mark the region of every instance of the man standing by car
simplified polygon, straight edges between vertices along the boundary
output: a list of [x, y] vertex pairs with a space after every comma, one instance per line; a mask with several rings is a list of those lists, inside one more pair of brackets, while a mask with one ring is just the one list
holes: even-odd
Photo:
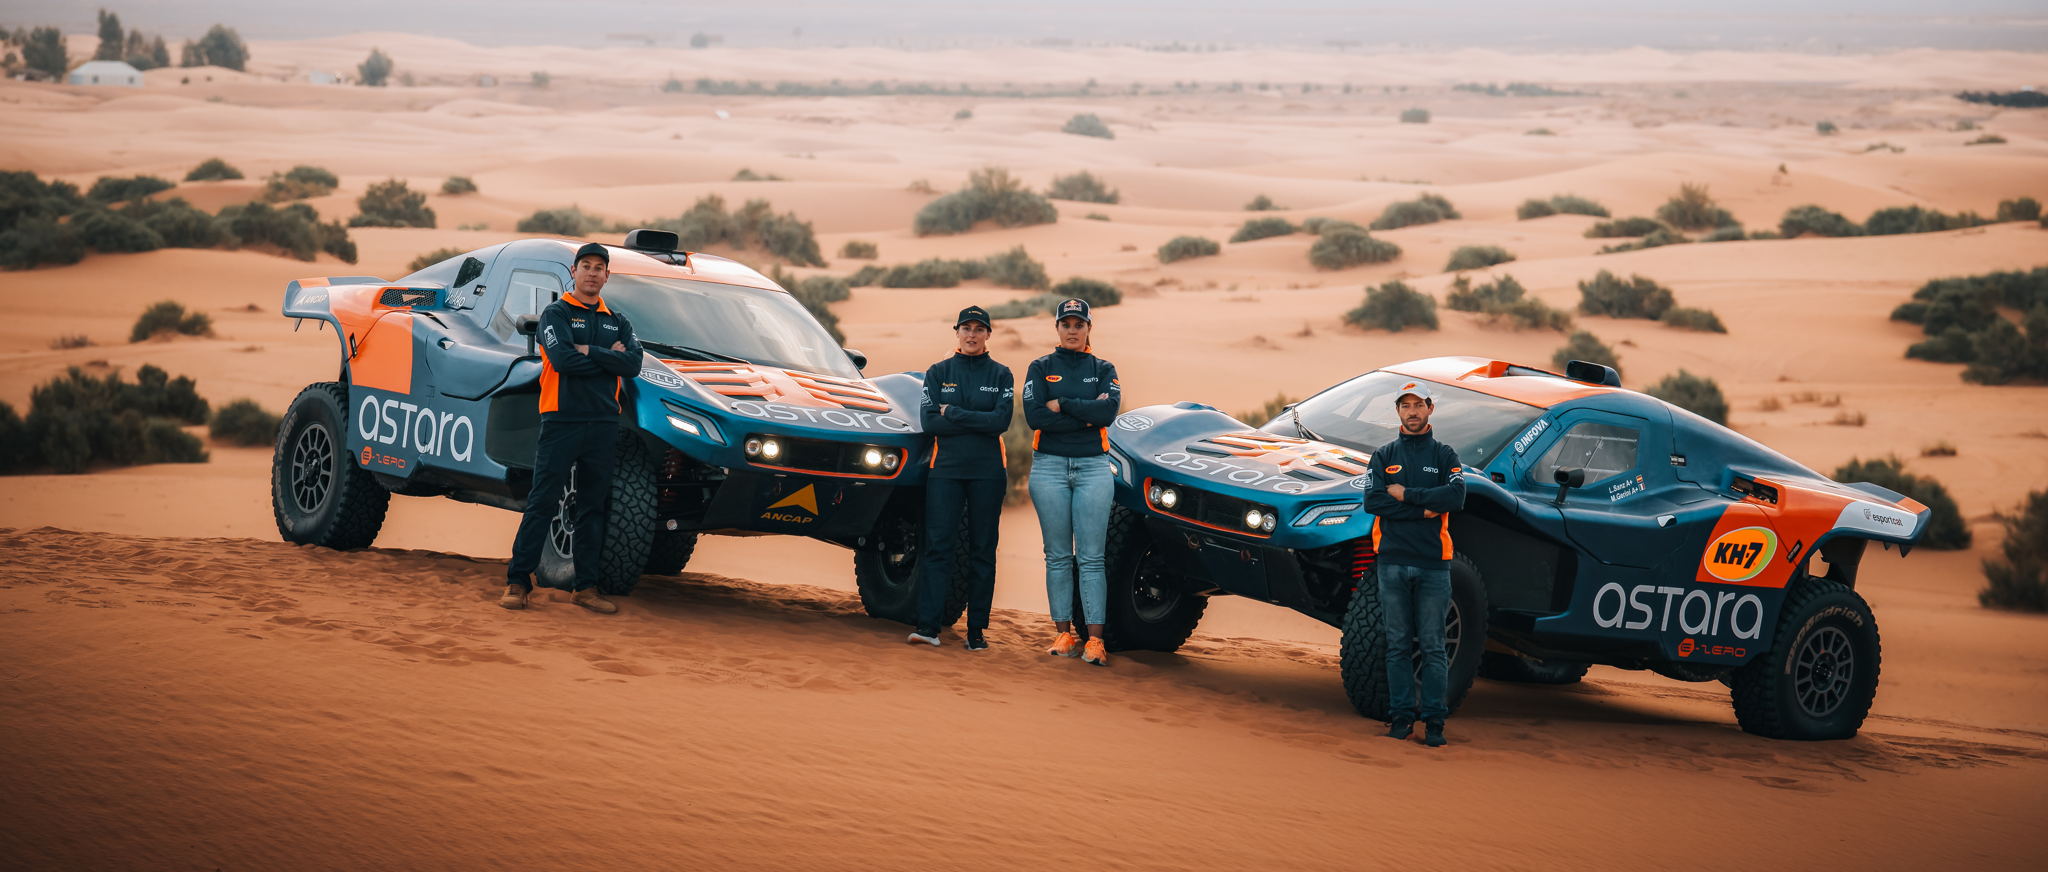
[[[964, 559], [968, 580], [966, 649], [973, 651], [987, 650], [985, 630], [990, 622], [999, 521], [1008, 483], [1003, 435], [1013, 418], [1013, 372], [988, 355], [991, 319], [983, 308], [970, 305], [956, 317], [956, 352], [926, 370], [921, 407], [922, 431], [935, 437], [928, 476], [925, 522], [928, 552], [921, 565], [917, 625], [908, 641], [939, 646], [938, 627], [945, 599], [957, 571], [956, 559]], [[967, 531], [967, 548], [958, 548], [963, 517]]]
[[609, 276], [607, 248], [591, 242], [577, 249], [572, 269], [572, 292], [543, 309], [538, 328], [543, 359], [539, 405], [541, 423], [532, 482], [524, 514], [514, 540], [507, 587], [498, 604], [508, 609], [524, 609], [532, 586], [532, 578], [573, 468], [575, 485], [572, 551], [575, 568], [572, 602], [589, 610], [610, 615], [618, 610], [616, 604], [602, 596], [595, 586], [616, 453], [624, 378], [634, 377], [641, 369], [642, 350], [625, 318], [611, 311], [599, 296]]
[[[1448, 514], [1462, 509], [1466, 492], [1456, 451], [1436, 439], [1429, 421], [1434, 410], [1433, 395], [1426, 382], [1404, 383], [1394, 398], [1399, 424], [1398, 436], [1372, 453], [1365, 510], [1377, 517], [1372, 533], [1377, 559], [1377, 589], [1383, 611], [1389, 691], [1390, 738], [1408, 739], [1419, 716], [1426, 724], [1425, 745], [1444, 746], [1448, 668], [1444, 634], [1451, 593], [1449, 565], [1454, 553]], [[1420, 646], [1420, 670], [1410, 653]]]

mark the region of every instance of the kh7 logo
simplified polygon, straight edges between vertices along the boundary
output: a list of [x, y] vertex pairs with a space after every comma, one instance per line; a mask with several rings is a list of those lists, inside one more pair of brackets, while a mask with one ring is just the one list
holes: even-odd
[[1729, 531], [1710, 543], [1703, 558], [1703, 569], [1714, 578], [1730, 582], [1742, 582], [1753, 578], [1767, 567], [1779, 544], [1775, 532], [1767, 528], [1752, 526]]

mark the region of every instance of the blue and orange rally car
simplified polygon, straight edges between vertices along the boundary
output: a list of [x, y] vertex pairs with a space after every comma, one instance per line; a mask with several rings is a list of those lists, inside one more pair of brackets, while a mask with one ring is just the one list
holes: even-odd
[[[611, 277], [603, 292], [607, 304], [630, 320], [647, 351], [639, 377], [628, 380], [600, 587], [606, 594], [628, 594], [642, 574], [678, 574], [703, 533], [803, 535], [851, 547], [863, 604], [875, 617], [913, 621], [922, 527], [922, 486], [929, 443], [919, 424], [921, 373], [863, 378], [864, 356], [840, 346], [794, 297], [763, 275], [727, 258], [677, 250], [674, 233], [636, 229], [611, 251]], [[283, 315], [332, 326], [341, 345], [338, 379], [305, 387], [285, 414], [273, 460], [272, 502], [278, 528], [287, 541], [345, 549], [370, 546], [384, 521], [389, 495], [439, 496], [520, 511], [532, 480], [542, 363], [533, 335], [539, 311], [568, 291], [575, 241], [525, 238], [461, 254], [389, 283], [376, 277], [308, 278], [287, 285]], [[551, 527], [539, 583], [563, 586], [574, 577], [570, 545], [572, 492]], [[964, 607], [964, 588], [956, 578], [947, 623]]]
[[1374, 581], [1373, 518], [1362, 509], [1369, 453], [1395, 437], [1395, 396], [1405, 383], [1427, 380], [1437, 397], [1432, 425], [1465, 463], [1466, 507], [1449, 518], [1454, 599], [1446, 617], [1453, 707], [1478, 676], [1543, 683], [1576, 683], [1592, 663], [1649, 670], [1683, 681], [1725, 681], [1743, 730], [1780, 739], [1851, 737], [1867, 715], [1878, 682], [1880, 647], [1875, 617], [1853, 586], [1868, 542], [1911, 546], [1928, 520], [1927, 507], [1880, 486], [1833, 481], [1731, 430], [1620, 385], [1609, 367], [1574, 360], [1563, 374], [1477, 357], [1445, 357], [1400, 364], [1353, 378], [1299, 402], [1256, 429], [1204, 405], [1186, 402], [1127, 411], [1109, 429], [1118, 490], [1108, 544], [1110, 599], [1105, 641], [1113, 648], [1172, 651], [1191, 634], [1211, 595], [1232, 594], [1287, 606], [1340, 628], [1342, 681], [1357, 712], [1376, 719], [1388, 715], [1380, 606]]

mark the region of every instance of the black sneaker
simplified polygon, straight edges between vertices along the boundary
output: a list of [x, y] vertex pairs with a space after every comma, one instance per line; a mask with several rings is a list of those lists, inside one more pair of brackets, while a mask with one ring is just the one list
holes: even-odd
[[984, 651], [989, 647], [982, 630], [978, 629], [969, 629], [965, 646], [968, 651]]
[[1406, 740], [1412, 735], [1414, 724], [1413, 719], [1398, 719], [1391, 722], [1386, 737], [1398, 740]]
[[1446, 745], [1447, 741], [1444, 735], [1444, 724], [1440, 722], [1433, 722], [1426, 725], [1424, 744], [1430, 747], [1440, 747]]

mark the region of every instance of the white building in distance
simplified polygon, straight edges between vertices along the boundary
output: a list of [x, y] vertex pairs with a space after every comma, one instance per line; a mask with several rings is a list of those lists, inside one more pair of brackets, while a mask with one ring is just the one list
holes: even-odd
[[140, 87], [144, 84], [143, 73], [124, 61], [96, 60], [80, 65], [68, 74], [66, 82], [72, 85], [85, 85]]

